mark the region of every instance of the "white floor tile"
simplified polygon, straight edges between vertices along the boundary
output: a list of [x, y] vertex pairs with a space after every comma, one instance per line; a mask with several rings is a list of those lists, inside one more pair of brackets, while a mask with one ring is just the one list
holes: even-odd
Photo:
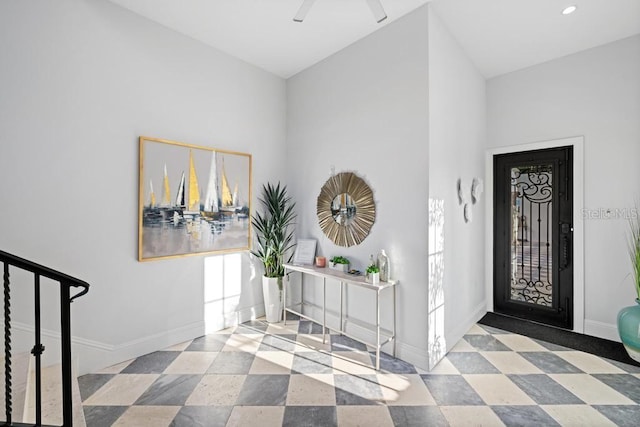
[[539, 374], [543, 373], [540, 369], [515, 352], [503, 351], [495, 351], [493, 352], [480, 352], [482, 356], [483, 356], [497, 368], [502, 374]]
[[498, 427], [504, 425], [498, 416], [487, 406], [441, 406], [440, 408], [444, 416], [452, 427], [492, 426]]
[[544, 410], [562, 426], [591, 427], [612, 427], [617, 425], [611, 421], [591, 406], [587, 405], [541, 405], [541, 408]]
[[590, 375], [586, 374], [548, 374], [551, 378], [560, 384], [586, 403], [593, 405], [623, 405], [634, 404], [634, 402], [598, 380]]
[[586, 373], [593, 374], [622, 374], [626, 372], [606, 361], [605, 360], [594, 355], [578, 351], [560, 351], [554, 353], [558, 355], [558, 356], [577, 367]]
[[536, 403], [516, 385], [504, 375], [498, 374], [472, 374], [463, 376], [466, 380], [487, 405], [535, 405]]

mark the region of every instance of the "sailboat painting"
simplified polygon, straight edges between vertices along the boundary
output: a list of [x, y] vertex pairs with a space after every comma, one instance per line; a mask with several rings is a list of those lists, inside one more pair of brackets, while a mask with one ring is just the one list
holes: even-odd
[[[146, 137], [139, 137], [140, 158], [139, 179], [139, 215], [138, 260], [143, 261], [199, 254], [244, 251], [249, 249], [251, 228], [250, 215], [252, 158], [250, 154], [217, 149], [161, 139]], [[161, 197], [154, 192], [153, 182], [161, 183]]]

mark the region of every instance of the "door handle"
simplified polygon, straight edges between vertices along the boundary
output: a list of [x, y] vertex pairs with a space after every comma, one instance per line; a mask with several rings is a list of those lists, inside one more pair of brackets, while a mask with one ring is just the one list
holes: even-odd
[[567, 268], [570, 262], [570, 252], [569, 248], [570, 242], [569, 235], [573, 230], [571, 224], [565, 223], [561, 223], [561, 244], [562, 246], [560, 256], [560, 270]]

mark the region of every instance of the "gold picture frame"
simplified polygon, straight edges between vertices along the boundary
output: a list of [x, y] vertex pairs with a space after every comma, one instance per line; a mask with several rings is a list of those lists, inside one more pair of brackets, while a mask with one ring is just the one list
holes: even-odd
[[343, 172], [336, 175], [331, 176], [323, 186], [317, 200], [317, 215], [320, 227], [328, 238], [338, 246], [347, 247], [360, 244], [368, 235], [375, 221], [376, 215], [375, 203], [372, 190], [364, 180], [352, 172]]
[[218, 149], [162, 139], [140, 136], [139, 141], [139, 200], [138, 261], [145, 261], [195, 255], [236, 252], [249, 250], [251, 239], [252, 158], [250, 154]]

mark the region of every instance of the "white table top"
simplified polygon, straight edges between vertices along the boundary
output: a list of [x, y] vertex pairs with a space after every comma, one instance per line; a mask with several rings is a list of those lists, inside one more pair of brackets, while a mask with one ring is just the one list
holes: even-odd
[[285, 270], [296, 271], [316, 276], [348, 283], [367, 288], [377, 290], [381, 290], [395, 286], [400, 282], [397, 280], [392, 280], [385, 282], [381, 281], [377, 284], [372, 284], [366, 281], [364, 275], [356, 275], [345, 273], [326, 267], [323, 268], [312, 265], [299, 265], [286, 263], [288, 264], [284, 264]]

